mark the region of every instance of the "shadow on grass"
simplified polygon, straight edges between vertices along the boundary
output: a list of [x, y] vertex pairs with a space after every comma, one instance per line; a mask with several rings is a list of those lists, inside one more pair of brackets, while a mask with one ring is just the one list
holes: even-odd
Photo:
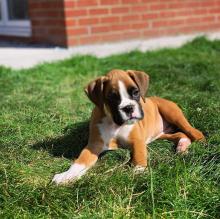
[[81, 122], [75, 123], [66, 127], [64, 130], [64, 134], [62, 136], [51, 139], [49, 138], [39, 142], [33, 145], [32, 147], [37, 150], [47, 150], [51, 155], [56, 156], [62, 156], [69, 159], [77, 158], [84, 147], [87, 145], [89, 132], [89, 122], [87, 121], [85, 122]]

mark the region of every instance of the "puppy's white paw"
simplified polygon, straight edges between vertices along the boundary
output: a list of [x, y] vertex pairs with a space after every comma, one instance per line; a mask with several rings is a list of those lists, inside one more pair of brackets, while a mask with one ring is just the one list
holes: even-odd
[[74, 177], [76, 180], [76, 177], [67, 171], [59, 174], [55, 174], [55, 177], [54, 175], [52, 182], [55, 182], [57, 184], [65, 184], [73, 180], [74, 180]]
[[134, 170], [134, 173], [137, 174], [143, 173], [146, 169], [146, 167], [138, 165], [136, 165], [133, 170]]
[[53, 177], [52, 182], [56, 183], [57, 185], [60, 184], [65, 184], [77, 179], [79, 179], [84, 173], [85, 175], [85, 173], [87, 169], [85, 166], [85, 165], [78, 164], [74, 164], [69, 168], [70, 169], [62, 173], [58, 174], [57, 174]]
[[188, 148], [191, 143], [191, 140], [187, 138], [181, 138], [178, 143], [176, 148], [176, 152], [179, 153], [187, 153], [188, 152]]

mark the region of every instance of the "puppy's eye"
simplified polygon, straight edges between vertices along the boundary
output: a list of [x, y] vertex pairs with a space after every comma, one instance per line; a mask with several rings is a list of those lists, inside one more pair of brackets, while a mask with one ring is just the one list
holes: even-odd
[[130, 92], [130, 95], [135, 99], [136, 97], [136, 99], [140, 97], [140, 93], [138, 89], [135, 87], [133, 87]]
[[135, 97], [139, 97], [140, 94], [138, 89], [136, 88], [132, 90], [132, 96]]
[[112, 101], [116, 99], [117, 99], [118, 95], [116, 94], [118, 93], [112, 92], [108, 94], [107, 97], [108, 100]]

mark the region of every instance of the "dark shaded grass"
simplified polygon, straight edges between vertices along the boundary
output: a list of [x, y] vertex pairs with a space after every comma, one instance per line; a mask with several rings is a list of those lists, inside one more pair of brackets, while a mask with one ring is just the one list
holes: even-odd
[[[220, 218], [219, 181], [220, 167], [219, 163], [220, 127], [220, 41], [209, 42], [204, 38], [199, 38], [179, 49], [166, 49], [158, 51], [143, 53], [136, 51], [130, 53], [99, 59], [89, 56], [76, 57], [60, 62], [42, 65], [27, 70], [15, 71], [0, 67], [0, 96], [1, 100], [0, 127], [0, 217], [5, 218], [151, 218]], [[88, 174], [80, 180], [69, 186], [57, 187], [49, 183], [55, 172], [63, 171], [68, 167], [70, 161], [65, 158], [77, 157], [80, 151], [86, 145], [88, 134], [88, 122], [93, 106], [85, 96], [82, 88], [92, 79], [107, 72], [113, 68], [130, 69], [136, 69], [148, 72], [151, 80], [148, 96], [157, 95], [177, 102], [193, 125], [205, 133], [207, 137], [207, 145], [193, 143], [188, 155], [180, 156], [173, 154], [172, 144], [166, 141], [156, 141], [149, 146], [149, 171], [140, 175], [134, 175], [132, 170], [127, 163], [129, 159], [129, 151], [121, 150], [105, 154]]]

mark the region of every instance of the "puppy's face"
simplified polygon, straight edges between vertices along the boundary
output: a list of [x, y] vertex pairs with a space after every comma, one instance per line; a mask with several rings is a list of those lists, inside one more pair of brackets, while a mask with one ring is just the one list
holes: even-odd
[[121, 125], [125, 123], [132, 123], [143, 118], [143, 111], [140, 102], [140, 91], [136, 84], [131, 80], [115, 79], [117, 80], [107, 80], [105, 84], [104, 91], [104, 109], [107, 115], [110, 115], [115, 123], [118, 125]]
[[146, 73], [142, 72], [128, 70], [128, 71], [117, 70], [113, 70], [103, 77], [101, 77], [90, 83], [85, 90], [89, 98], [101, 109], [107, 114], [107, 116], [111, 117], [116, 124], [120, 126], [126, 123], [131, 124], [137, 121], [142, 119], [144, 115], [140, 101], [144, 96], [148, 86], [148, 76]]

